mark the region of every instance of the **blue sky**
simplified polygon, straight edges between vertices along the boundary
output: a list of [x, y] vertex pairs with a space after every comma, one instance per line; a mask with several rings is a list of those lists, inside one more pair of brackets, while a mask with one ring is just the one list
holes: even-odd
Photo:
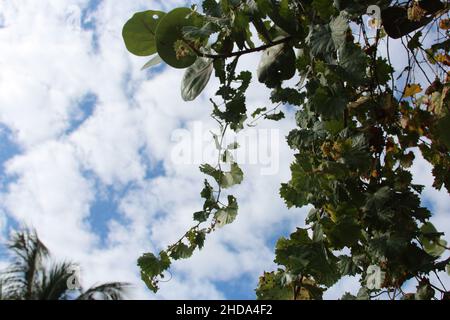
[[[32, 0], [0, 0], [0, 68], [0, 229], [0, 239], [5, 239], [9, 231], [20, 223], [34, 226], [55, 256], [61, 259], [69, 258], [81, 262], [85, 286], [104, 281], [125, 281], [135, 283], [137, 298], [252, 299], [258, 276], [273, 269], [273, 249], [278, 235], [286, 235], [303, 224], [308, 208], [287, 210], [278, 193], [280, 183], [288, 180], [292, 154], [283, 139], [294, 124], [292, 111], [287, 112], [287, 119], [279, 123], [261, 123], [259, 130], [278, 129], [280, 138], [275, 142], [281, 166], [275, 175], [261, 175], [262, 164], [242, 164], [247, 178], [234, 191], [240, 203], [240, 213], [235, 223], [211, 235], [204, 249], [189, 260], [176, 263], [171, 271], [173, 279], [162, 285], [158, 296], [149, 293], [140, 280], [136, 260], [144, 251], [156, 252], [180, 237], [192, 223], [192, 214], [202, 206], [199, 195], [204, 177], [199, 172], [197, 163], [181, 164], [172, 153], [177, 144], [173, 137], [180, 133], [189, 135], [199, 124], [205, 136], [210, 137], [209, 131], [218, 129], [210, 116], [209, 97], [213, 96], [217, 84], [214, 80], [199, 99], [192, 103], [185, 103], [180, 99], [179, 86], [183, 73], [163, 66], [143, 72], [139, 70], [147, 59], [133, 56], [126, 51], [121, 38], [121, 27], [135, 11], [161, 8], [161, 2], [142, 0], [129, 1], [97, 0], [36, 1]], [[420, 158], [414, 170], [416, 182], [427, 185], [423, 202], [432, 206], [441, 229], [450, 231], [448, 194], [431, 189], [432, 179], [429, 166]], [[258, 83], [253, 83], [248, 92], [248, 106], [250, 110], [267, 104], [269, 92]], [[329, 291], [328, 298], [335, 298], [345, 290], [355, 292], [358, 288], [358, 279], [345, 279]], [[254, 70], [257, 61], [254, 57], [244, 57], [240, 66]], [[165, 9], [181, 5], [184, 1], [163, 1]], [[0, 249], [0, 266], [6, 263], [4, 250]], [[404, 63], [401, 56], [394, 56], [396, 65]]]

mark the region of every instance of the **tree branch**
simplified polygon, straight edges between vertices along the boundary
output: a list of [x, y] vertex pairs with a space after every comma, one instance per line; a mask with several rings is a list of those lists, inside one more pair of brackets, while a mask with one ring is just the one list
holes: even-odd
[[225, 59], [233, 57], [239, 57], [243, 55], [252, 53], [262, 51], [274, 46], [285, 43], [293, 39], [290, 36], [276, 41], [273, 41], [272, 43], [253, 48], [240, 51], [238, 51], [226, 54], [209, 54], [201, 52], [201, 51], [194, 46], [188, 41], [184, 39], [184, 41], [197, 56], [206, 58], [217, 59]]

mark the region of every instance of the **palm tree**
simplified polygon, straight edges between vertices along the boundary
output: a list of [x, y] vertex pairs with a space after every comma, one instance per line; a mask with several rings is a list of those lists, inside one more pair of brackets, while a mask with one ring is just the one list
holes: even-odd
[[120, 282], [113, 282], [91, 287], [86, 291], [82, 289], [70, 290], [68, 284], [73, 273], [78, 267], [74, 262], [63, 262], [55, 263], [49, 261], [50, 255], [48, 250], [38, 237], [35, 231], [26, 230], [21, 232], [17, 232], [13, 234], [8, 245], [8, 249], [12, 251], [13, 257], [13, 261], [11, 265], [0, 273], [0, 300], [70, 300], [74, 299], [79, 300], [122, 300], [129, 284]]

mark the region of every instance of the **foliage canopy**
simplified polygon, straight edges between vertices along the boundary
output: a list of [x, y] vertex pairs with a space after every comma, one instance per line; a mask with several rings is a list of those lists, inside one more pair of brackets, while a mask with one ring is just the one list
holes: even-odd
[[[430, 222], [431, 212], [421, 205], [420, 196], [424, 186], [414, 184], [409, 170], [418, 152], [432, 165], [435, 189], [450, 189], [450, 134], [449, 79], [450, 49], [448, 5], [438, 0], [404, 1], [374, 0], [204, 0], [197, 6], [175, 9], [166, 14], [155, 11], [139, 12], [125, 25], [123, 35], [128, 49], [136, 55], [153, 55], [148, 67], [161, 60], [173, 68], [187, 68], [182, 83], [182, 98], [187, 101], [194, 100], [204, 89], [213, 73], [221, 82], [212, 105], [212, 117], [220, 123], [222, 135], [215, 137], [220, 156], [216, 165], [205, 164], [199, 169], [208, 177], [201, 192], [204, 207], [194, 214], [195, 225], [180, 240], [158, 254], [146, 253], [138, 261], [143, 279], [149, 288], [156, 292], [161, 278], [174, 260], [187, 258], [203, 247], [206, 236], [216, 229], [234, 221], [238, 212], [237, 198], [229, 194], [227, 201], [220, 201], [222, 191], [242, 182], [244, 172], [228, 156], [230, 150], [239, 146], [222, 146], [225, 130], [240, 131], [252, 118], [278, 121], [285, 116], [278, 108], [286, 103], [297, 108], [296, 125], [287, 138], [288, 145], [297, 152], [291, 167], [292, 179], [281, 185], [280, 194], [288, 207], [314, 206], [306, 218], [307, 229], [299, 228], [287, 238], [280, 238], [275, 249], [278, 270], [262, 274], [256, 293], [259, 299], [321, 299], [323, 292], [344, 276], [361, 275], [361, 289], [356, 296], [346, 292], [342, 299], [370, 299], [386, 291], [391, 298], [416, 299], [449, 298], [449, 291], [430, 280], [432, 275], [449, 268], [449, 258], [442, 258], [449, 249], [440, 232]], [[260, 108], [251, 115], [247, 115], [246, 92], [253, 78], [250, 71], [236, 72], [239, 59], [246, 54], [259, 55], [258, 80], [272, 90], [270, 101], [276, 108]], [[403, 47], [408, 66], [394, 79], [394, 67], [390, 60], [392, 39], [398, 39], [395, 45]], [[368, 24], [374, 26], [381, 22], [382, 27], [371, 31], [364, 21], [369, 5], [381, 7], [381, 21], [372, 18]], [[407, 294], [401, 289], [409, 279], [417, 279], [417, 292]], [[288, 86], [285, 81], [296, 76], [301, 79], [295, 86]], [[426, 91], [421, 88], [421, 77], [427, 83]]]

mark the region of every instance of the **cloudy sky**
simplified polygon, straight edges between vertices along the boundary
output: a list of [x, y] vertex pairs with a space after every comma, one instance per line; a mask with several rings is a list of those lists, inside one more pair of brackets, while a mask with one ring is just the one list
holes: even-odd
[[[274, 244], [278, 235], [286, 235], [303, 225], [308, 208], [287, 210], [278, 195], [279, 184], [289, 179], [289, 164], [292, 160], [292, 153], [285, 144], [284, 137], [294, 125], [292, 110], [286, 107], [287, 118], [279, 123], [260, 123], [257, 129], [249, 129], [239, 136], [245, 152], [241, 158], [246, 182], [232, 190], [239, 200], [240, 213], [235, 223], [208, 237], [205, 248], [191, 259], [175, 263], [171, 270], [173, 278], [162, 286], [157, 296], [151, 294], [140, 281], [136, 260], [143, 252], [160, 250], [181, 236], [192, 223], [192, 213], [198, 211], [202, 204], [199, 195], [204, 177], [197, 171], [202, 159], [183, 161], [177, 157], [181, 138], [193, 142], [192, 151], [207, 148], [211, 140], [210, 130], [216, 130], [216, 125], [209, 117], [211, 107], [208, 100], [216, 90], [216, 82], [212, 81], [202, 96], [193, 103], [181, 101], [179, 85], [183, 72], [160, 66], [145, 72], [139, 71], [146, 59], [132, 56], [126, 51], [121, 36], [122, 26], [134, 12], [149, 9], [168, 10], [186, 1], [109, 0], [0, 0], [0, 240], [4, 241], [12, 230], [21, 225], [33, 225], [56, 258], [77, 260], [82, 265], [82, 282], [86, 286], [105, 281], [126, 281], [135, 284], [132, 298], [169, 299], [253, 298], [258, 276], [265, 270], [273, 270]], [[431, 189], [432, 178], [430, 168], [422, 159], [413, 168], [416, 182], [426, 185], [423, 202], [435, 212], [434, 222], [444, 231], [450, 232], [448, 193]], [[269, 92], [259, 84], [253, 82], [248, 95], [248, 109], [267, 106]], [[345, 291], [355, 292], [358, 287], [358, 279], [345, 279], [329, 290], [326, 297], [335, 298]], [[241, 61], [242, 67], [253, 70], [258, 59], [247, 57]], [[258, 158], [251, 160], [244, 156], [254, 154], [251, 145], [258, 145]], [[8, 263], [4, 249], [0, 249], [0, 267]], [[394, 57], [399, 65], [402, 57]]]

